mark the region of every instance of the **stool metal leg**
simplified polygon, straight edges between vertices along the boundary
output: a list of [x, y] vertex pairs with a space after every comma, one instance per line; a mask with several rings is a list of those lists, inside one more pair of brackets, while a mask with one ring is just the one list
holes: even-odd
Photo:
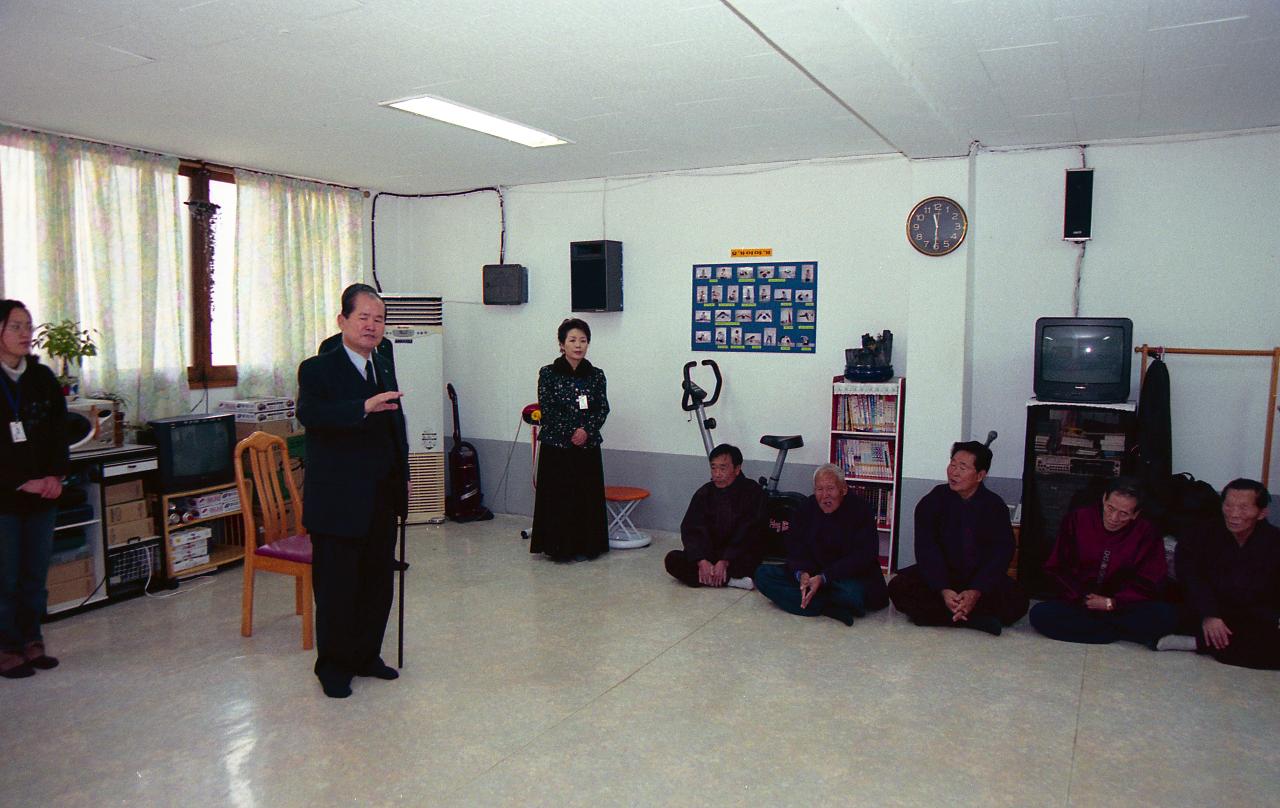
[[632, 549], [648, 546], [651, 542], [651, 538], [637, 530], [630, 518], [629, 514], [642, 500], [631, 500], [624, 502], [607, 501], [608, 509], [613, 517], [608, 528], [610, 547], [616, 549]]

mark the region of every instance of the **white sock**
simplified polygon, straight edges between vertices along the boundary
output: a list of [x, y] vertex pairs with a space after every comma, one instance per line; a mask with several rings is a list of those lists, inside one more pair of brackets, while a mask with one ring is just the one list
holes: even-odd
[[754, 590], [755, 588], [753, 580], [751, 577], [742, 577], [740, 578], [729, 578], [727, 584], [730, 587], [748, 590]]
[[1192, 636], [1171, 634], [1163, 637], [1158, 641], [1156, 648], [1159, 651], [1184, 651], [1195, 652], [1197, 647], [1196, 638]]

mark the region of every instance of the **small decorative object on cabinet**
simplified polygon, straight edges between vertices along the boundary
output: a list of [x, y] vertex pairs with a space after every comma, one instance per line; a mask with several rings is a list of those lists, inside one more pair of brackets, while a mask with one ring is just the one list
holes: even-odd
[[876, 383], [850, 382], [840, 375], [833, 379], [830, 460], [844, 471], [849, 490], [848, 494], [866, 502], [875, 514], [880, 538], [880, 559], [882, 570], [888, 572], [896, 570], [899, 509], [900, 505], [902, 430], [905, 399], [905, 378], [899, 377]]
[[1028, 401], [1018, 557], [1020, 582], [1033, 597], [1048, 597], [1054, 592], [1043, 571], [1043, 566], [1051, 551], [1064, 517], [1071, 508], [1100, 496], [1107, 480], [1133, 471], [1136, 430], [1136, 408], [1133, 402], [1110, 404], [1085, 404], [1043, 401], [1033, 398]]
[[161, 497], [160, 517], [163, 521], [164, 548], [168, 577], [175, 579], [185, 578], [211, 571], [226, 564], [243, 559], [244, 544], [239, 491], [233, 482], [189, 491], [167, 493]]

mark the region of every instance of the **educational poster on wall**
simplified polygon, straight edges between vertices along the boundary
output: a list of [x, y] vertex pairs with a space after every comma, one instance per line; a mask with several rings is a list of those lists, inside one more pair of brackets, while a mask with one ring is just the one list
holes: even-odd
[[706, 263], [693, 265], [691, 346], [693, 351], [812, 353], [816, 348], [817, 261], [787, 262], [772, 261], [765, 263]]

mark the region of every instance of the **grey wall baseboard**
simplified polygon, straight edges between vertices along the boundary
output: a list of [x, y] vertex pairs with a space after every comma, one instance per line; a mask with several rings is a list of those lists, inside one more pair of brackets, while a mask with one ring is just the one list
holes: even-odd
[[[603, 451], [606, 484], [641, 487], [650, 491], [650, 496], [633, 511], [632, 520], [640, 528], [677, 532], [690, 498], [695, 490], [709, 479], [708, 465], [704, 457], [608, 449]], [[532, 516], [533, 500], [531, 450], [528, 440], [513, 442], [477, 439], [471, 441], [479, 455], [485, 506], [496, 512]], [[915, 563], [913, 511], [920, 499], [943, 479], [903, 478], [901, 490], [898, 561], [899, 568]], [[784, 469], [780, 488], [810, 494], [816, 465], [789, 462]], [[1009, 503], [1019, 502], [1021, 494], [1021, 479], [988, 477], [985, 484]], [[772, 462], [746, 460], [743, 472], [755, 480], [772, 472]]]

